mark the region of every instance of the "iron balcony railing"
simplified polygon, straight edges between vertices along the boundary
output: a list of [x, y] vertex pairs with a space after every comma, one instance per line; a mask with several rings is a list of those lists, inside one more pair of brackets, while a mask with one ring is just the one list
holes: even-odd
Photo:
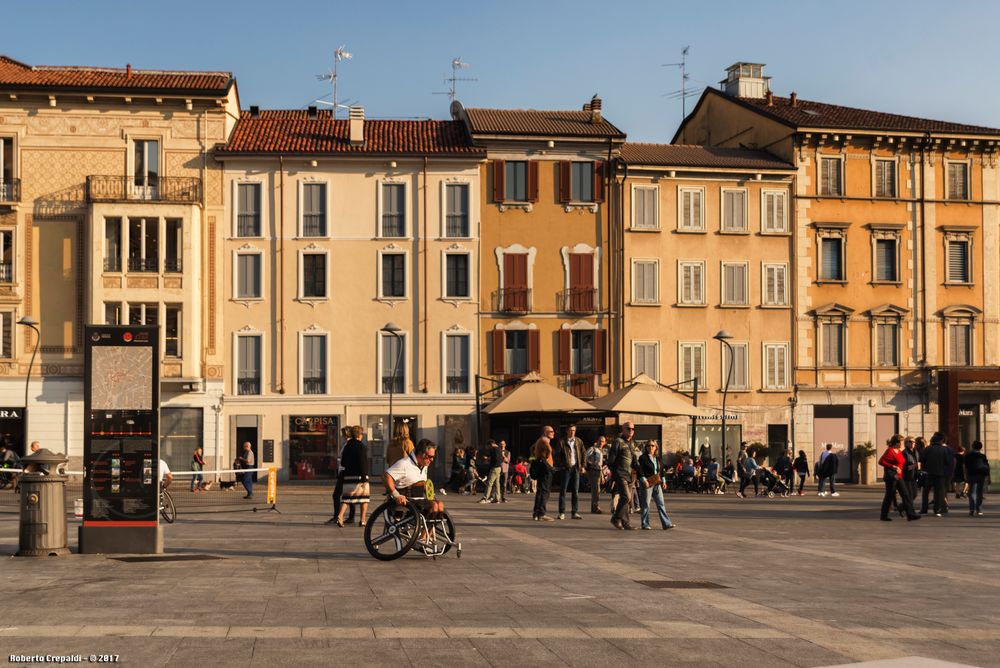
[[201, 199], [201, 179], [196, 177], [151, 177], [142, 179], [126, 176], [91, 175], [87, 177], [87, 197], [89, 202], [147, 201], [177, 203], [198, 203]]
[[13, 262], [0, 262], [0, 283], [9, 283], [13, 282]]
[[591, 399], [596, 397], [596, 375], [592, 374], [570, 374], [563, 383], [565, 391], [578, 398], [585, 399]]
[[261, 219], [259, 214], [253, 213], [239, 213], [237, 216], [237, 235], [240, 237], [254, 237], [261, 236]]
[[308, 377], [303, 379], [303, 393], [307, 395], [317, 395], [325, 393], [325, 379], [321, 377]]
[[20, 201], [20, 179], [6, 179], [0, 182], [0, 202], [5, 203], [12, 203]]
[[158, 272], [158, 262], [156, 258], [151, 258], [129, 257], [127, 266], [129, 272], [155, 273]]
[[469, 378], [465, 375], [461, 375], [457, 376], [447, 376], [447, 393], [452, 394], [464, 394], [469, 392]]
[[492, 293], [493, 311], [498, 312], [521, 313], [526, 313], [530, 310], [531, 292], [529, 288], [504, 288], [497, 290]]
[[261, 389], [260, 377], [244, 377], [238, 379], [237, 386], [237, 391], [238, 395], [257, 395], [261, 394], [260, 387]]
[[168, 258], [164, 260], [164, 273], [182, 273], [182, 262], [181, 258]]
[[321, 214], [304, 214], [303, 219], [303, 236], [310, 237], [326, 237], [326, 223], [325, 216]]
[[105, 272], [120, 272], [122, 267], [121, 257], [118, 255], [110, 256], [104, 258], [103, 266]]
[[560, 311], [567, 313], [594, 313], [598, 310], [597, 305], [597, 290], [593, 288], [571, 288], [558, 292], [557, 299]]

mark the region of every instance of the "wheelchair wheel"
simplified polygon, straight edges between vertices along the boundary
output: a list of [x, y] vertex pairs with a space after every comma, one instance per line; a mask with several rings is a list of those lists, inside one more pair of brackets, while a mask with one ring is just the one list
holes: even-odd
[[418, 515], [411, 505], [402, 506], [388, 501], [377, 508], [367, 521], [364, 532], [364, 543], [370, 554], [377, 559], [387, 561], [397, 559], [411, 550], [418, 537]]
[[161, 516], [165, 522], [172, 524], [176, 518], [176, 509], [171, 496], [165, 489], [161, 491], [160, 510]]
[[767, 492], [768, 499], [769, 498], [774, 498], [775, 495], [773, 491], [769, 491], [771, 492]]
[[436, 540], [440, 542], [443, 546], [442, 554], [447, 553], [456, 541], [456, 530], [453, 522], [449, 514], [445, 511], [442, 516], [442, 522], [435, 523]]

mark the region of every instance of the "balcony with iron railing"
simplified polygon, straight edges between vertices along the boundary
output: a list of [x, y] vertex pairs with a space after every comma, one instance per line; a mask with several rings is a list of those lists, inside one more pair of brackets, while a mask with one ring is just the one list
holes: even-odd
[[492, 293], [492, 299], [493, 311], [497, 312], [516, 313], [526, 313], [530, 311], [531, 289], [518, 287], [516, 288], [504, 288], [497, 290]]
[[128, 257], [127, 268], [129, 272], [148, 273], [158, 273], [158, 260], [154, 258]]
[[0, 262], [0, 283], [13, 283], [13, 262]]
[[574, 396], [581, 399], [591, 399], [596, 397], [596, 375], [592, 373], [587, 374], [572, 374], [566, 377], [562, 382], [564, 390]]
[[319, 214], [303, 214], [303, 236], [308, 237], [323, 237], [327, 236], [326, 229], [326, 222], [325, 215]]
[[256, 237], [261, 236], [261, 218], [259, 214], [253, 213], [239, 213], [237, 216], [237, 236], [242, 237]]
[[87, 202], [123, 202], [142, 201], [192, 204], [201, 201], [201, 179], [196, 177], [151, 177], [142, 179], [126, 176], [91, 175], [87, 177]]
[[0, 182], [0, 203], [15, 203], [20, 202], [20, 179], [6, 179]]
[[240, 377], [237, 382], [237, 395], [261, 395], [261, 382], [259, 377]]
[[460, 375], [454, 376], [450, 375], [446, 377], [447, 394], [464, 394], [469, 393], [470, 390], [469, 379], [467, 375]]
[[571, 288], [557, 293], [557, 299], [558, 307], [561, 312], [568, 313], [587, 314], [594, 313], [598, 310], [597, 297], [597, 290], [594, 288]]
[[183, 267], [181, 258], [165, 258], [163, 270], [166, 273], [182, 273]]
[[308, 395], [316, 395], [325, 394], [326, 390], [326, 385], [324, 377], [306, 377], [302, 379], [303, 394]]

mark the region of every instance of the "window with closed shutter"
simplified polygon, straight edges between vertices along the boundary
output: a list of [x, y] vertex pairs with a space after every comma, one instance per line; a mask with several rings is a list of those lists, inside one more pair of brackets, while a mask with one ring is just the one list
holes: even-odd
[[746, 210], [746, 192], [741, 190], [722, 190], [722, 197], [723, 210], [722, 227], [723, 231], [736, 232], [742, 232], [747, 231]]
[[237, 339], [237, 395], [261, 395], [261, 337], [257, 335], [239, 335]]
[[654, 342], [633, 342], [633, 355], [634, 361], [633, 376], [637, 376], [640, 374], [645, 374], [654, 380], [659, 380], [658, 368], [658, 344]]
[[451, 238], [465, 238], [470, 236], [469, 213], [469, 184], [447, 184], [446, 189], [446, 215], [445, 236]]
[[726, 387], [726, 374], [729, 373], [728, 390], [745, 390], [749, 388], [748, 351], [748, 343], [731, 343], [732, 351], [730, 351], [730, 346], [723, 345], [722, 387]]
[[261, 284], [261, 267], [262, 257], [260, 253], [245, 253], [237, 255], [237, 275], [236, 298], [241, 299], [253, 299], [262, 297]]
[[658, 263], [654, 260], [636, 260], [633, 265], [634, 273], [633, 280], [634, 296], [633, 298], [636, 303], [657, 303], [658, 299]]
[[704, 298], [704, 264], [700, 262], [682, 262], [680, 265], [680, 283], [679, 287], [680, 297], [680, 303], [690, 305], [701, 305], [705, 303]]
[[822, 325], [821, 329], [823, 340], [823, 366], [839, 367], [844, 365], [844, 323], [840, 322], [827, 322]]
[[838, 158], [821, 158], [821, 168], [820, 191], [820, 195], [837, 196], [843, 195], [842, 182], [842, 161]]
[[382, 208], [381, 237], [397, 238], [406, 236], [405, 197], [405, 185], [397, 183], [384, 183], [382, 187]]
[[894, 239], [876, 239], [875, 244], [875, 281], [896, 282], [898, 278], [897, 265], [897, 241]]
[[886, 198], [893, 198], [897, 196], [896, 181], [896, 162], [893, 160], [875, 160], [875, 197]]
[[785, 389], [787, 386], [787, 355], [788, 349], [785, 344], [765, 344], [764, 349], [765, 389]]
[[528, 163], [525, 161], [507, 161], [505, 164], [505, 200], [512, 202], [524, 202], [528, 201], [528, 189], [527, 185], [528, 177]]
[[686, 383], [690, 383], [692, 387], [694, 379], [698, 379], [699, 387], [705, 387], [704, 361], [705, 343], [679, 343], [680, 353], [680, 375], [679, 382]]
[[302, 258], [302, 298], [327, 298], [327, 289], [326, 285], [327, 273], [326, 261], [327, 257], [325, 253], [303, 253]]
[[680, 191], [680, 214], [679, 229], [686, 230], [704, 230], [703, 213], [703, 192], [699, 189], [686, 189], [682, 188]]
[[953, 199], [964, 200], [969, 199], [969, 184], [968, 173], [969, 165], [966, 163], [947, 163], [947, 199]]
[[657, 203], [658, 189], [655, 187], [635, 187], [633, 190], [633, 227], [636, 229], [659, 229], [658, 218]]
[[947, 246], [948, 254], [947, 256], [948, 268], [947, 274], [949, 283], [970, 283], [971, 279], [969, 263], [969, 242], [966, 240], [949, 240]]
[[971, 346], [971, 325], [963, 323], [953, 323], [948, 326], [949, 350], [948, 364], [958, 366], [967, 366], [971, 364], [972, 355]]
[[261, 206], [261, 184], [253, 183], [249, 184], [238, 184], [237, 189], [237, 237], [256, 237], [261, 235], [261, 220], [260, 216]]
[[405, 297], [405, 255], [401, 253], [384, 253], [382, 256], [382, 297], [395, 298], [400, 298]]
[[528, 330], [509, 330], [505, 332], [505, 369], [507, 374], [523, 374], [527, 373], [529, 369], [528, 358]]
[[311, 184], [304, 184], [302, 191], [303, 207], [302, 236], [307, 237], [327, 237], [327, 228], [326, 213], [327, 205], [326, 184]]
[[821, 239], [821, 261], [820, 276], [821, 280], [836, 281], [844, 280], [843, 261], [843, 239], [838, 237], [825, 237]]
[[446, 255], [446, 291], [445, 296], [455, 298], [468, 298], [470, 295], [469, 282], [469, 255], [462, 253], [451, 253]]
[[327, 335], [303, 335], [302, 340], [302, 380], [303, 394], [326, 394], [327, 342]]
[[784, 192], [764, 192], [764, 214], [763, 231], [767, 233], [779, 233], [787, 231], [786, 214], [786, 196]]
[[898, 324], [894, 323], [878, 322], [876, 328], [877, 362], [879, 366], [894, 366], [898, 365], [898, 335], [899, 329]]
[[744, 263], [723, 263], [722, 268], [723, 296], [723, 304], [728, 305], [748, 305], [748, 284], [747, 279], [748, 265]]
[[446, 336], [446, 392], [450, 394], [463, 394], [469, 392], [469, 334], [451, 334]]
[[764, 305], [771, 306], [778, 306], [787, 305], [786, 276], [787, 270], [787, 266], [783, 264], [764, 264]]

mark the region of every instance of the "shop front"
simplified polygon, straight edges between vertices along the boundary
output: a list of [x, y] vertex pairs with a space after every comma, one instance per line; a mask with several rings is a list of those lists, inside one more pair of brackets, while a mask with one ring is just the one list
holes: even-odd
[[[743, 439], [743, 426], [738, 422], [739, 415], [727, 415], [727, 422], [725, 426], [725, 452], [723, 448], [723, 427], [720, 416], [712, 416], [699, 419], [687, 428], [687, 442], [681, 450], [689, 451], [692, 456], [698, 456], [706, 445], [709, 451], [709, 457], [715, 457], [721, 465], [725, 465], [725, 458], [734, 459], [739, 450], [739, 446]], [[694, 429], [692, 441], [692, 428]]]
[[24, 419], [25, 409], [21, 407], [6, 407], [0, 409], [0, 443], [19, 456], [27, 455], [24, 439], [25, 424]]
[[289, 467], [289, 477], [293, 480], [310, 480], [318, 478], [335, 478], [337, 467], [340, 417], [326, 415], [314, 416], [293, 415], [288, 417]]

